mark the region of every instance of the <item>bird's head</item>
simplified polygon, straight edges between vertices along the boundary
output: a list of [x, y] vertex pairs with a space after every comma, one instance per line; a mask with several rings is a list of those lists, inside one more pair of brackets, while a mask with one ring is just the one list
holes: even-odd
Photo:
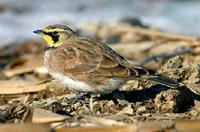
[[40, 30], [38, 30], [32, 31], [35, 33], [41, 35], [43, 39], [47, 42], [49, 48], [50, 47], [56, 47], [60, 46], [63, 42], [64, 41], [71, 37], [71, 36], [76, 34], [73, 30], [68, 27], [64, 25], [57, 24], [55, 25], [51, 25], [44, 28]]

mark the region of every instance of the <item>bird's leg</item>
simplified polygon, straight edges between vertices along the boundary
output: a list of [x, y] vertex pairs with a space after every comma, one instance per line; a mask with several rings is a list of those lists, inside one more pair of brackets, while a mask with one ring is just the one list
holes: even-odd
[[69, 99], [69, 102], [70, 104], [74, 104], [81, 100], [85, 100], [86, 97], [89, 97], [90, 99], [90, 95], [91, 93], [89, 91], [88, 93], [84, 93], [75, 97]]
[[93, 103], [93, 97], [91, 96], [89, 100], [89, 108], [92, 114], [95, 115], [95, 113], [93, 107], [94, 106]]

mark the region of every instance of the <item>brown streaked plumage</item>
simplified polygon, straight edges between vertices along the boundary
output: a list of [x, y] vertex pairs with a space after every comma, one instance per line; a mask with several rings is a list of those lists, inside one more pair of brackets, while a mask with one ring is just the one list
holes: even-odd
[[150, 69], [134, 64], [126, 59], [122, 56], [118, 54], [108, 46], [100, 42], [87, 38], [79, 36], [72, 30], [68, 27], [63, 25], [52, 25], [40, 30], [33, 31], [38, 34], [41, 34], [48, 44], [50, 48], [45, 52], [44, 58], [44, 62], [45, 66], [51, 75], [56, 79], [65, 85], [69, 88], [74, 91], [88, 92], [101, 93], [110, 93], [116, 89], [120, 88], [121, 84], [129, 80], [140, 78], [148, 79], [169, 87], [176, 87], [180, 84], [175, 81], [157, 74], [157, 73]]

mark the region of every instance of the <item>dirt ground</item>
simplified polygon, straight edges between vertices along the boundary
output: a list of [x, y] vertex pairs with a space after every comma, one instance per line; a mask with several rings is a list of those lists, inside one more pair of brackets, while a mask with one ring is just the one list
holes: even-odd
[[[94, 98], [86, 97], [79, 101], [70, 101], [70, 99], [77, 97], [81, 93], [74, 93], [65, 88], [49, 76], [43, 65], [43, 54], [46, 47], [43, 40], [27, 40], [23, 42], [18, 42], [9, 46], [0, 49], [0, 121], [2, 124], [15, 123], [39, 123], [51, 124], [51, 128], [55, 129], [67, 127], [92, 127], [119, 126], [129, 124], [142, 124], [148, 122], [158, 122], [165, 126], [164, 128], [174, 128], [174, 123], [181, 120], [199, 120], [200, 116], [200, 62], [200, 40], [197, 38], [160, 32], [142, 25], [138, 26], [132, 25], [130, 22], [125, 21], [121, 22], [116, 22], [100, 25], [78, 25], [78, 32], [82, 35], [91, 37], [109, 44], [113, 49], [130, 60], [156, 70], [161, 74], [178, 81], [184, 85], [178, 88], [171, 89], [145, 80], [132, 80], [123, 85], [117, 94], [120, 97], [114, 101], [110, 98], [112, 95], [106, 95], [101, 98]], [[151, 128], [151, 125], [143, 125], [140, 129], [147, 127]], [[120, 129], [125, 130], [128, 128], [121, 128]], [[157, 127], [160, 126], [153, 124]]]

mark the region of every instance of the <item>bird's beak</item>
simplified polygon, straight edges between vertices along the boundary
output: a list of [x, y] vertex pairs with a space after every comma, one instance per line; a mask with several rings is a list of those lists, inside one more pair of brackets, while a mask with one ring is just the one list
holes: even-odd
[[38, 34], [43, 34], [43, 31], [41, 30], [36, 30], [32, 32]]

